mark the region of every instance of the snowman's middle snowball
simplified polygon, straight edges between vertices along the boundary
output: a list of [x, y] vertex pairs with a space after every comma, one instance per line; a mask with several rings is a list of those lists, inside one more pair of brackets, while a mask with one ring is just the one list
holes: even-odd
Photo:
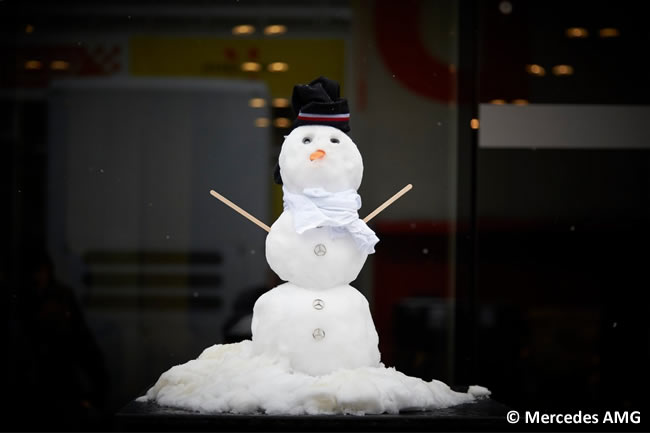
[[367, 258], [367, 254], [359, 249], [351, 236], [332, 237], [327, 227], [317, 228], [308, 230], [301, 234], [296, 233], [291, 212], [285, 210], [272, 226], [271, 230], [266, 239], [266, 256], [269, 266], [282, 280], [291, 282], [306, 289], [325, 289], [348, 284], [357, 278]]

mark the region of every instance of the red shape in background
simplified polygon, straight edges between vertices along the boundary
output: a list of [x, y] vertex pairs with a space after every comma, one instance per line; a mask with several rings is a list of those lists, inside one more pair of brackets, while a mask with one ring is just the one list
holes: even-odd
[[224, 49], [224, 55], [227, 61], [235, 61], [237, 57], [237, 54], [234, 48], [229, 47]]
[[248, 55], [249, 59], [254, 59], [252, 60], [258, 59], [259, 55], [259, 51], [258, 48], [254, 47], [250, 47], [248, 51]]
[[[68, 76], [105, 76], [118, 72], [121, 66], [118, 59], [114, 58], [119, 52], [119, 46], [117, 50], [107, 51], [101, 46], [91, 52], [86, 46], [71, 45], [36, 45], [17, 48], [15, 58], [5, 59], [5, 62], [16, 62], [12, 65], [7, 64], [8, 68], [13, 69], [12, 73], [0, 77], [0, 87], [46, 88], [53, 78]], [[68, 69], [61, 71], [53, 71], [50, 67], [51, 61], [62, 60], [69, 63]], [[25, 63], [30, 60], [40, 61], [42, 66], [39, 70], [25, 70]], [[97, 57], [98, 50], [104, 56]]]
[[445, 103], [453, 101], [455, 94], [455, 74], [451, 72], [448, 65], [438, 60], [429, 53], [422, 41], [419, 29], [419, 22], [420, 2], [416, 0], [404, 0], [400, 1], [378, 0], [375, 6], [375, 37], [379, 52], [390, 73], [408, 89], [424, 97]]

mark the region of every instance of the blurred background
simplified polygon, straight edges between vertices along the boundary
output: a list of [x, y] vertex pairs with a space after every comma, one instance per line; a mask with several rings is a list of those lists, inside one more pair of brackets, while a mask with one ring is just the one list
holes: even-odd
[[7, 308], [9, 342], [5, 359], [10, 401], [4, 423], [16, 430], [111, 430], [117, 410], [145, 392], [166, 369], [194, 358], [207, 346], [250, 338], [251, 309], [258, 296], [281, 282], [265, 264], [264, 232], [208, 195], [213, 188], [270, 225], [282, 210], [281, 189], [272, 182], [272, 169], [294, 116], [289, 105], [293, 85], [324, 75], [339, 81], [351, 107], [351, 135], [365, 159], [362, 217], [409, 182], [415, 189], [371, 222], [381, 241], [354, 284], [370, 301], [384, 363], [407, 374], [460, 387], [478, 383], [492, 390], [494, 399], [518, 409], [570, 411], [597, 409], [640, 410], [647, 402], [649, 351], [647, 246], [650, 242], [650, 90], [645, 59], [650, 40], [647, 23], [637, 2], [569, 2], [532, 0], [344, 1], [301, 2], [296, 0], [43, 2], [0, 1], [3, 30], [0, 84], [1, 197], [6, 206], [1, 215], [0, 279]]

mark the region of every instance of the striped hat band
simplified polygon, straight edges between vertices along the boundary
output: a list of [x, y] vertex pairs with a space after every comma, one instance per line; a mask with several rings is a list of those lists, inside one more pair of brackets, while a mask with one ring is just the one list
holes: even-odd
[[338, 114], [327, 114], [307, 113], [303, 113], [302, 111], [298, 114], [297, 118], [302, 120], [317, 121], [325, 121], [329, 122], [342, 121], [349, 121], [350, 117], [350, 113]]

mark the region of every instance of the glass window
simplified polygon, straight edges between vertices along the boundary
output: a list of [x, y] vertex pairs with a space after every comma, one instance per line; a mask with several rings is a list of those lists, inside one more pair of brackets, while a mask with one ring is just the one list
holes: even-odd
[[[351, 135], [364, 159], [361, 218], [408, 184], [415, 188], [370, 222], [381, 241], [353, 285], [369, 299], [384, 361], [408, 374], [451, 381], [453, 373], [454, 240], [456, 207], [458, 2], [245, 2], [241, 3], [165, 2], [160, 4], [132, 1], [89, 7], [75, 4], [14, 7], [15, 56], [8, 60], [3, 83], [4, 142], [12, 157], [5, 160], [5, 197], [12, 206], [7, 223], [10, 242], [5, 249], [5, 274], [14, 296], [14, 340], [29, 346], [47, 345], [47, 355], [68, 366], [64, 374], [44, 373], [37, 379], [16, 359], [19, 377], [34, 380], [68, 381], [70, 376], [84, 374], [85, 382], [69, 392], [81, 395], [102, 414], [109, 414], [143, 393], [167, 368], [194, 358], [207, 346], [250, 338], [251, 311], [258, 296], [281, 282], [265, 261], [265, 232], [208, 195], [212, 188], [270, 226], [282, 211], [282, 190], [273, 181], [273, 171], [285, 135], [289, 134], [294, 117], [290, 104], [293, 86], [323, 75], [338, 81], [351, 109]], [[54, 339], [43, 330], [67, 313], [44, 315], [46, 292], [66, 297], [62, 309], [75, 307], [79, 318], [61, 339], [71, 346], [88, 348], [80, 366], [73, 362], [80, 354], [58, 349]], [[38, 329], [25, 328], [30, 320]]]

